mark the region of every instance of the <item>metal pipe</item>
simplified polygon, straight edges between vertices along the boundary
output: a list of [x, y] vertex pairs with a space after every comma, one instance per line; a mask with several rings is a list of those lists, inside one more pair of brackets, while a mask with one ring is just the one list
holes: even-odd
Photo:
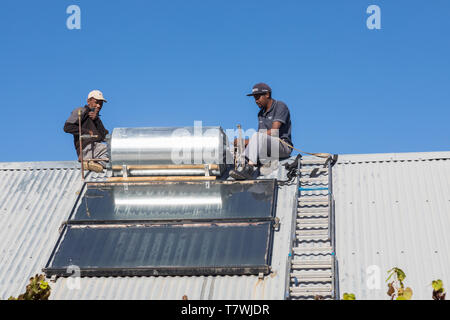
[[79, 135], [79, 143], [80, 151], [81, 169], [81, 173], [82, 181], [84, 181], [84, 169], [83, 152], [82, 144], [81, 123], [81, 109], [79, 109], [78, 112], [78, 117]]
[[[130, 165], [126, 167], [130, 170], [145, 170], [166, 169], [183, 169], [181, 170], [188, 169], [205, 169], [205, 165], [201, 164], [197, 164], [193, 165], [192, 164], [182, 165], [166, 164], [168, 165]], [[215, 164], [209, 164], [208, 166], [210, 170], [219, 170], [219, 165]], [[120, 165], [115, 165], [111, 167], [114, 170], [122, 170], [122, 166]]]
[[148, 181], [212, 181], [216, 180], [216, 176], [207, 176], [209, 177], [203, 176], [154, 176], [152, 177], [126, 177], [128, 178], [120, 177], [111, 177], [106, 180], [109, 182], [127, 182]]
[[[206, 171], [201, 169], [158, 169], [146, 170], [132, 169], [127, 171], [127, 175], [132, 176], [206, 176]], [[216, 170], [212, 170], [214, 171], [209, 171], [211, 175], [220, 176], [220, 172]], [[116, 176], [124, 176], [123, 170], [119, 171], [115, 171], [114, 174]]]

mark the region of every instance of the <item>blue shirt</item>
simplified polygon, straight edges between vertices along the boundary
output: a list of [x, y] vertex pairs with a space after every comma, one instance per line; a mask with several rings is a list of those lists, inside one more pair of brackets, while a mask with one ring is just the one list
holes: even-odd
[[287, 142], [293, 146], [291, 135], [291, 124], [290, 113], [288, 108], [285, 103], [273, 99], [270, 109], [266, 113], [265, 109], [261, 109], [258, 114], [258, 132], [262, 129], [268, 130], [272, 128], [272, 123], [275, 121], [281, 122], [281, 126], [279, 129], [279, 137]]

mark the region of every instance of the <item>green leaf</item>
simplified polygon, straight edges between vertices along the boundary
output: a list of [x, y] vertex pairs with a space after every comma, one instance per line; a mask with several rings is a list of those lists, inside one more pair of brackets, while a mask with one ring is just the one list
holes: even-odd
[[401, 282], [406, 278], [406, 274], [399, 268], [396, 268], [396, 271], [395, 271], [397, 275], [398, 280]]
[[404, 291], [403, 296], [405, 299], [406, 300], [411, 300], [413, 293], [412, 289], [409, 287], [407, 287]]
[[344, 293], [343, 298], [345, 300], [356, 300], [355, 295], [352, 293]]
[[44, 281], [41, 281], [40, 284], [40, 289], [45, 290], [48, 288], [48, 283]]
[[438, 290], [443, 289], [443, 284], [442, 280], [438, 279], [439, 280], [432, 281], [432, 286], [435, 291], [440, 291]]
[[392, 276], [394, 274], [393, 269], [394, 271], [394, 267], [392, 270], [391, 268], [388, 272], [389, 275], [387, 279], [386, 278], [386, 282], [389, 281], [389, 280]]

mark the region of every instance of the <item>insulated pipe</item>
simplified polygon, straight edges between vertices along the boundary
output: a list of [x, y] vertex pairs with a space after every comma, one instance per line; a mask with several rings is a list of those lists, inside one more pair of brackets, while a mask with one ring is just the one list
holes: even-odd
[[216, 176], [150, 176], [152, 177], [146, 176], [148, 177], [111, 177], [106, 180], [109, 182], [132, 182], [153, 181], [212, 181], [216, 180]]
[[[128, 175], [131, 176], [206, 176], [205, 170], [199, 169], [149, 169], [145, 170], [141, 169], [132, 169], [128, 171]], [[216, 170], [209, 171], [209, 175], [219, 176], [221, 171]], [[113, 176], [123, 176], [123, 171], [115, 171]]]
[[[195, 165], [172, 165], [168, 164], [170, 165], [131, 165], [126, 167], [130, 170], [145, 170], [164, 169], [205, 169], [205, 165], [201, 164]], [[207, 166], [211, 170], [219, 170], [219, 165], [215, 164], [211, 164]], [[114, 170], [122, 170], [123, 166], [116, 165], [111, 168]]]

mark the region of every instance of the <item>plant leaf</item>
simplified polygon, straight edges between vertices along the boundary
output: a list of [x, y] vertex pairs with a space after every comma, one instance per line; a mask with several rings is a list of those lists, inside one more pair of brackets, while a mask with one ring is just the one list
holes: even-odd
[[352, 293], [344, 293], [343, 298], [345, 300], [356, 300], [355, 295]]
[[443, 288], [443, 284], [442, 280], [438, 279], [439, 280], [432, 281], [432, 286], [435, 291], [438, 291]]
[[40, 284], [40, 289], [45, 290], [48, 288], [48, 283], [44, 281], [41, 281]]
[[412, 289], [409, 287], [408, 287], [404, 290], [403, 297], [407, 300], [411, 300], [413, 293]]
[[406, 278], [406, 274], [399, 268], [396, 268], [396, 272], [398, 280], [401, 282]]

